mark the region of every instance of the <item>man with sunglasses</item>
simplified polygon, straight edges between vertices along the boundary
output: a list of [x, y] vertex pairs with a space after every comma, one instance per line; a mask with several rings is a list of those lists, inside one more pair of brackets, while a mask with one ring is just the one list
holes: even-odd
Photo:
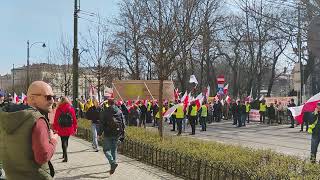
[[4, 107], [0, 111], [0, 128], [2, 132], [2, 140], [0, 144], [3, 148], [0, 152], [7, 179], [18, 179], [49, 180], [53, 179], [54, 173], [53, 167], [50, 161], [55, 151], [58, 135], [53, 133], [50, 129], [49, 122], [46, 115], [51, 111], [54, 100], [52, 89], [48, 84], [42, 81], [35, 81], [30, 86], [27, 93], [28, 106], [21, 104], [20, 105], [14, 104], [10, 104]]

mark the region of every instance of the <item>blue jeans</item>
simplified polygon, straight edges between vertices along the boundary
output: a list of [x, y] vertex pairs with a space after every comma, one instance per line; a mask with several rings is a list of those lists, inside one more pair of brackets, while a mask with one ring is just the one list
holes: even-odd
[[244, 126], [246, 126], [247, 113], [243, 114], [241, 114], [241, 119], [243, 127]]
[[115, 164], [116, 162], [117, 148], [117, 144], [119, 137], [104, 137], [104, 141], [103, 150], [105, 155], [108, 160], [110, 165]]
[[92, 134], [92, 142], [93, 148], [97, 150], [99, 149], [98, 140], [97, 133], [99, 130], [99, 124], [93, 123], [91, 124]]

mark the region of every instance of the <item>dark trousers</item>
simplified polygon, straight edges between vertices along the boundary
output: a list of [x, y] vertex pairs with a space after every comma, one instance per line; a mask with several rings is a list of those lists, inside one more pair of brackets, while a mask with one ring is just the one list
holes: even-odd
[[247, 123], [250, 123], [249, 114], [249, 112], [246, 112], [247, 119]]
[[173, 129], [171, 130], [175, 131], [176, 127], [176, 119], [175, 115], [172, 115], [171, 118], [172, 123], [173, 127]]
[[258, 112], [260, 113], [260, 123], [265, 123], [265, 120], [266, 112], [262, 111]]
[[69, 136], [62, 136], [60, 137], [61, 139], [63, 154], [63, 158], [64, 160], [68, 160], [67, 152], [68, 144]]
[[144, 113], [140, 115], [139, 126], [140, 128], [142, 124], [145, 126], [146, 122], [146, 113], [145, 115]]
[[202, 131], [206, 131], [206, 125], [207, 117], [201, 117], [201, 122], [200, 120], [201, 123]]
[[195, 134], [195, 129], [197, 116], [189, 116], [190, 123], [192, 130], [192, 134]]
[[151, 111], [147, 111], [146, 116], [146, 123], [152, 123], [152, 120]]
[[292, 115], [288, 116], [290, 117], [291, 123], [291, 127], [295, 127], [294, 126], [295, 121]]
[[311, 162], [314, 163], [315, 163], [316, 159], [316, 157], [318, 146], [320, 141], [320, 137], [317, 135], [312, 135], [311, 144]]
[[178, 134], [181, 134], [182, 132], [182, 120], [184, 119], [180, 118], [176, 118], [177, 127], [178, 131]]
[[281, 124], [282, 124], [282, 120], [284, 115], [284, 112], [283, 111], [279, 111], [278, 114], [278, 123]]
[[236, 125], [237, 123], [237, 115], [235, 114], [233, 114], [233, 125]]

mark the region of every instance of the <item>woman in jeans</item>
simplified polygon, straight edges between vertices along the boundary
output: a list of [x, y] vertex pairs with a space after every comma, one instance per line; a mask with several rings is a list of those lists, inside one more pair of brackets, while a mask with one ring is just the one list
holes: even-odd
[[68, 160], [67, 151], [69, 136], [74, 135], [77, 131], [77, 121], [74, 108], [72, 107], [70, 102], [67, 97], [62, 97], [54, 117], [53, 128], [56, 133], [61, 137], [62, 148], [63, 152], [63, 161], [61, 162], [67, 162]]

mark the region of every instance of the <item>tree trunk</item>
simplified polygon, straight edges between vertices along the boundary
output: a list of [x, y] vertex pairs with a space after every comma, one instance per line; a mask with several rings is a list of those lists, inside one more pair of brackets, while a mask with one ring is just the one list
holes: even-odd
[[275, 78], [275, 70], [276, 62], [274, 62], [272, 67], [271, 76], [269, 81], [268, 88], [267, 97], [270, 97], [271, 95], [271, 93], [273, 85]]

